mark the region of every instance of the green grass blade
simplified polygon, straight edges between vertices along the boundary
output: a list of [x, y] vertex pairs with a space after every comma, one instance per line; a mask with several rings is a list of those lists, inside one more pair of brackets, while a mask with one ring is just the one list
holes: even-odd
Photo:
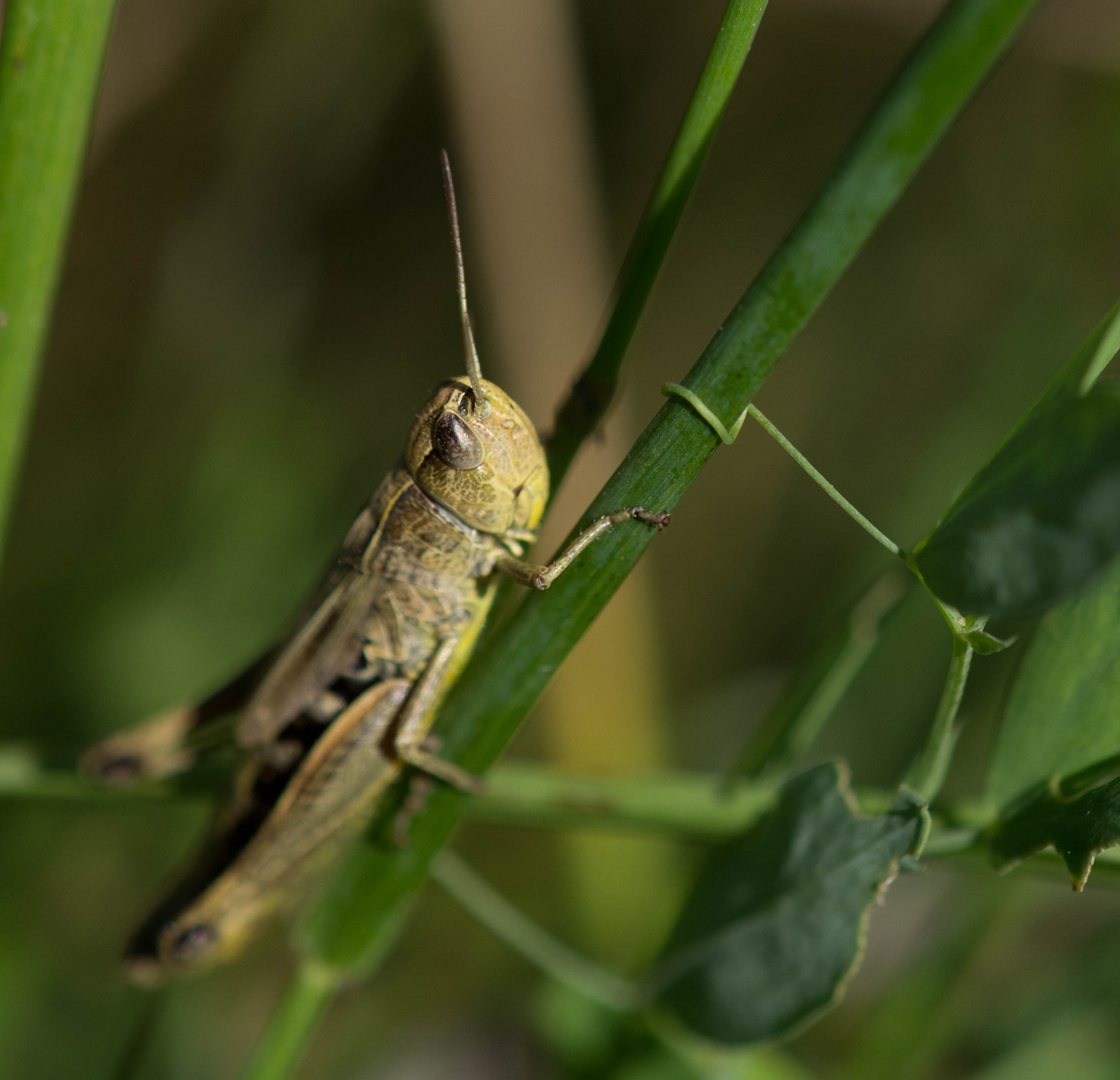
[[556, 424], [548, 444], [549, 466], [554, 487], [558, 487], [581, 444], [601, 421], [617, 389], [621, 365], [730, 97], [757, 31], [768, 0], [730, 0], [715, 40], [666, 161], [635, 234], [616, 285], [614, 305], [596, 351], [557, 413]]
[[29, 418], [36, 376], [89, 127], [114, 0], [8, 0], [0, 45], [0, 542], [4, 536]]
[[[730, 426], [899, 196], [959, 111], [992, 68], [1039, 0], [958, 0], [946, 8], [884, 94], [821, 193], [749, 289], [684, 381]], [[492, 764], [563, 659], [636, 562], [655, 533], [648, 526], [635, 522], [621, 526], [589, 549], [547, 593], [532, 595], [490, 637], [452, 692], [438, 724], [444, 755], [477, 772]], [[457, 819], [461, 795], [442, 787], [412, 821], [405, 849], [370, 841], [354, 852], [312, 919], [304, 942], [328, 965], [358, 966], [379, 953], [399, 920], [403, 903], [423, 884], [429, 859], [447, 839]], [[584, 522], [615, 507], [640, 504], [655, 511], [673, 508], [720, 443], [710, 426], [686, 403], [673, 398], [662, 407], [585, 515]]]

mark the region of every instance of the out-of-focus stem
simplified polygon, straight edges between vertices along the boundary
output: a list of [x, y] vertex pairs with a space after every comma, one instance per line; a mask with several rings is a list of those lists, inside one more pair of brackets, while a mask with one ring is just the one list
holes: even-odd
[[5, 534], [32, 405], [37, 369], [43, 347], [98, 85], [99, 75], [114, 6], [113, 0], [7, 0], [0, 46], [0, 545]]
[[306, 1052], [328, 1006], [338, 988], [338, 981], [326, 970], [306, 961], [296, 971], [280, 1002], [270, 1017], [265, 1030], [243, 1075], [241, 1080], [284, 1080], [292, 1075]]
[[895, 573], [882, 576], [845, 616], [842, 626], [834, 632], [795, 669], [779, 699], [747, 744], [731, 776], [731, 783], [737, 778], [781, 778], [813, 742], [875, 648], [882, 622], [905, 594], [906, 582], [902, 575]]
[[561, 983], [615, 1011], [630, 1011], [639, 1005], [639, 994], [635, 986], [581, 956], [553, 937], [512, 905], [451, 851], [443, 851], [432, 867], [432, 877], [480, 921], [499, 937], [535, 965]]

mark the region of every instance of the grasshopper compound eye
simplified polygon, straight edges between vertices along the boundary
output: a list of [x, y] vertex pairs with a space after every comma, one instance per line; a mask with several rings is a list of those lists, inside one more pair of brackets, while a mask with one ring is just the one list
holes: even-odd
[[486, 457], [486, 448], [464, 420], [456, 412], [443, 410], [434, 422], [432, 430], [432, 445], [438, 457], [445, 464], [457, 470], [471, 470], [481, 465]]

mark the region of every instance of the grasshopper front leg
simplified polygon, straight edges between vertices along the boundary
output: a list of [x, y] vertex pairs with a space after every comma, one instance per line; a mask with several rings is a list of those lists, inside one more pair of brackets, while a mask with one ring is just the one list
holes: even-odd
[[639, 520], [656, 526], [659, 530], [668, 525], [670, 518], [668, 514], [657, 514], [646, 511], [643, 507], [636, 506], [621, 509], [597, 519], [573, 539], [555, 560], [546, 565], [534, 564], [509, 556], [501, 556], [496, 563], [496, 570], [522, 585], [545, 591], [585, 548], [615, 526], [629, 520]]

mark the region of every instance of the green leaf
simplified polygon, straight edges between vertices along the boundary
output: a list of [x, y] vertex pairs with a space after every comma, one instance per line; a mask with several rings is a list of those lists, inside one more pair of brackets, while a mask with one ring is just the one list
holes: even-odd
[[701, 1036], [725, 1044], [751, 1043], [781, 1036], [837, 1003], [860, 961], [869, 915], [905, 854], [919, 851], [929, 822], [923, 803], [905, 790], [885, 815], [868, 818], [858, 816], [841, 762], [812, 768], [784, 785], [778, 806], [747, 833], [712, 852], [652, 975], [654, 999]]
[[1038, 616], [1088, 581], [1120, 548], [1120, 392], [1102, 386], [1081, 397], [1050, 407], [1021, 428], [980, 472], [912, 558], [926, 582], [938, 597], [962, 611], [1011, 616]]
[[1067, 865], [1076, 891], [1081, 891], [1086, 883], [1097, 853], [1120, 842], [1120, 777], [1073, 797], [1064, 795], [1057, 780], [1042, 783], [1022, 798], [994, 828], [989, 838], [989, 849], [996, 868], [1009, 869], [1025, 858], [1052, 845]]
[[1057, 608], [1041, 622], [1025, 652], [1011, 688], [989, 774], [987, 796], [1000, 809], [1032, 786], [1056, 776], [1068, 776], [1120, 752], [1120, 588], [1120, 563], [1114, 563], [1090, 592]]
[[981, 629], [966, 632], [962, 635], [975, 652], [980, 655], [991, 655], [1002, 651], [1014, 644], [1017, 638], [1001, 639]]
[[989, 799], [1006, 808], [987, 838], [994, 864], [1006, 869], [1051, 845], [1065, 861], [1077, 890], [1084, 887], [1097, 854], [1120, 842], [1120, 719], [1116, 706], [1120, 684], [1120, 565], [1115, 565], [1095, 591], [1057, 610], [1040, 625], [1013, 684], [989, 779]]
[[[929, 554], [927, 550], [942, 531], [982, 500], [995, 498], [1006, 479], [1006, 469], [1015, 462], [1017, 448], [1029, 440], [1029, 433], [1042, 430], [1044, 419], [1062, 412], [1090, 390], [1120, 348], [1120, 301], [1110, 311], [1057, 374], [1039, 398], [998, 447], [994, 455], [953, 502], [929, 537], [917, 546], [910, 562], [924, 574], [923, 566], [929, 564], [934, 576], [938, 578], [937, 553]], [[963, 574], [962, 567], [954, 565], [952, 552], [942, 570], [950, 576]], [[995, 609], [983, 608], [976, 613], [987, 615], [995, 614]], [[943, 595], [927, 580], [942, 599], [951, 603], [947, 595]], [[962, 552], [956, 551], [955, 556], [960, 560]], [[946, 587], [951, 591], [954, 585], [950, 582]]]
[[1020, 423], [1020, 426], [1042, 415], [1045, 411], [1088, 392], [1120, 349], [1120, 301], [1108, 313], [1065, 365]]

